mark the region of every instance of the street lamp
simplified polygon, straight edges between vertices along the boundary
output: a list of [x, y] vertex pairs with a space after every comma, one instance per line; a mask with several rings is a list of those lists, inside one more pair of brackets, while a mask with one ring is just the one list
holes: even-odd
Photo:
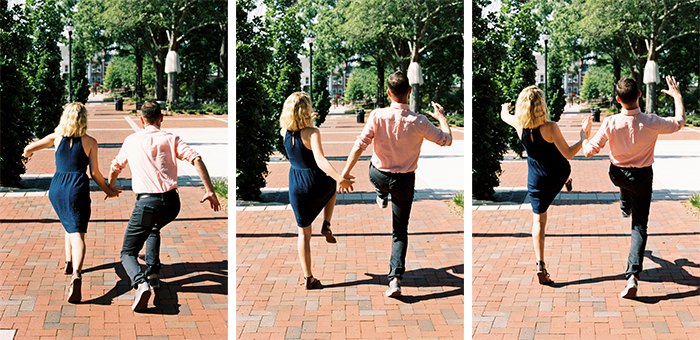
[[312, 104], [313, 102], [312, 94], [313, 90], [313, 62], [312, 64], [313, 58], [313, 44], [315, 41], [315, 37], [311, 34], [308, 35], [305, 40], [309, 44], [310, 60], [310, 90], [309, 95], [311, 100], [312, 98]]
[[74, 27], [72, 22], [69, 22], [67, 26], [66, 27], [67, 32], [68, 30], [69, 40], [69, 59], [68, 63], [69, 69], [69, 82], [68, 91], [69, 103], [73, 102], [72, 101], [71, 86], [72, 88], [72, 34], [73, 30], [74, 32]]
[[542, 37], [544, 41], [545, 48], [544, 67], [544, 94], [545, 106], [547, 102], [547, 66], [548, 42], [549, 38], [550, 40], [550, 35], [548, 30], [545, 30], [542, 35]]

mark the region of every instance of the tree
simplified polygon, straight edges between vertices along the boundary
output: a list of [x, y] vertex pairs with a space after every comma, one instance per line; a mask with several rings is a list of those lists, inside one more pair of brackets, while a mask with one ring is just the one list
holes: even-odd
[[106, 74], [104, 80], [104, 84], [107, 88], [112, 89], [120, 88], [124, 86], [135, 86], [135, 68], [136, 68], [133, 55], [128, 55], [126, 56], [116, 56], [112, 57], [108, 66], [107, 65]]
[[0, 56], [0, 185], [7, 187], [20, 185], [21, 176], [26, 170], [22, 157], [23, 149], [31, 140], [32, 112], [29, 105], [32, 95], [27, 79], [21, 71], [25, 66], [32, 43], [30, 38], [24, 10], [17, 4], [10, 10], [7, 0], [0, 0], [0, 45], [2, 49]]
[[266, 77], [267, 66], [272, 62], [272, 57], [269, 47], [269, 37], [259, 16], [248, 20], [248, 15], [255, 7], [255, 0], [244, 0], [236, 2], [236, 57], [237, 61], [236, 84], [237, 89], [236, 106], [236, 192], [237, 198], [250, 200], [258, 198], [261, 192], [261, 188], [265, 187], [265, 177], [267, 173], [267, 163], [278, 135], [277, 128], [280, 124], [273, 119], [273, 107], [268, 97], [268, 92], [262, 85], [260, 80]]
[[609, 85], [613, 83], [613, 77], [612, 66], [608, 64], [600, 66], [596, 65], [591, 65], [588, 70], [583, 80], [583, 84], [581, 90], [581, 97], [588, 100], [593, 99], [598, 99], [602, 97], [612, 98], [614, 95], [613, 88]]
[[346, 95], [345, 94], [346, 99], [354, 101], [363, 100], [367, 98], [373, 98], [376, 94], [376, 71], [374, 67], [366, 68], [359, 68], [355, 67], [347, 82]]
[[497, 84], [495, 80], [499, 75], [500, 66], [506, 58], [506, 48], [501, 40], [504, 32], [493, 12], [485, 16], [481, 13], [489, 4], [491, 0], [477, 0], [473, 2], [472, 37], [473, 63], [472, 132], [472, 196], [477, 199], [492, 199], [495, 187], [499, 185], [499, 176], [501, 172], [501, 167], [500, 163], [506, 150], [507, 135], [504, 125], [500, 119], [500, 105], [503, 101], [502, 87]]
[[52, 133], [59, 121], [62, 114], [62, 107], [65, 101], [65, 83], [61, 78], [61, 53], [58, 45], [64, 26], [62, 22], [62, 14], [56, 0], [29, 0], [26, 4], [29, 24], [33, 32], [32, 37], [32, 51], [29, 55], [29, 59], [25, 73], [33, 93], [33, 99], [31, 103], [34, 113], [34, 131], [39, 138]]
[[[501, 64], [502, 70], [499, 82], [503, 90], [506, 101], [515, 102], [520, 92], [528, 86], [535, 84], [537, 66], [534, 54], [540, 34], [538, 30], [538, 19], [534, 12], [536, 3], [529, 0], [508, 0], [503, 2], [500, 14], [500, 20], [503, 24], [504, 34], [508, 39], [506, 43], [508, 50], [507, 59]], [[521, 156], [524, 149], [516, 132], [512, 127], [509, 131], [509, 138], [508, 143], [510, 147], [517, 155]]]

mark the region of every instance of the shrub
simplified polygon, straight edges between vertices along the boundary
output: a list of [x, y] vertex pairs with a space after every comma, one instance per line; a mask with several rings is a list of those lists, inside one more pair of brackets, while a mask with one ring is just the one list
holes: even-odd
[[700, 193], [696, 193], [692, 195], [689, 201], [693, 206], [700, 209]]
[[453, 201], [456, 205], [461, 207], [464, 208], [464, 192], [458, 192], [453, 199]]

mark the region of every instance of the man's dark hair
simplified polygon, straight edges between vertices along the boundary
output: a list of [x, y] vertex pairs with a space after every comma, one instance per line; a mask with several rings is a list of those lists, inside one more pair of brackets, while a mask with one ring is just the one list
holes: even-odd
[[147, 101], [142, 105], [141, 110], [141, 116], [150, 124], [155, 124], [159, 120], [162, 115], [161, 109], [159, 104], [155, 101]]
[[624, 77], [618, 81], [615, 87], [616, 94], [619, 98], [621, 102], [630, 105], [635, 104], [637, 100], [639, 92], [637, 83], [633, 78], [629, 77]]
[[401, 71], [397, 71], [388, 76], [387, 83], [388, 87], [392, 94], [402, 99], [406, 97], [409, 91], [410, 87], [409, 81], [406, 75]]

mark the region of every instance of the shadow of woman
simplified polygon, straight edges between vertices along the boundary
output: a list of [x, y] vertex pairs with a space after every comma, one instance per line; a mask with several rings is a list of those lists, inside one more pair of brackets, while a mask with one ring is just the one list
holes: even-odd
[[[144, 313], [172, 315], [180, 314], [191, 315], [189, 311], [181, 311], [178, 296], [178, 292], [228, 295], [227, 289], [228, 275], [228, 260], [214, 262], [190, 262], [167, 264], [162, 265], [160, 276], [168, 281], [161, 281], [161, 287], [153, 290], [155, 296], [153, 300], [155, 307], [140, 312]], [[110, 269], [114, 269], [120, 280], [104, 295], [79, 303], [84, 304], [111, 305], [114, 299], [131, 291], [130, 281], [120, 262], [115, 262], [85, 269], [83, 273], [93, 272]], [[213, 282], [213, 284], [201, 284], [206, 282]], [[176, 280], [167, 280], [173, 278], [179, 278]]]
[[[464, 275], [464, 264], [457, 265], [438, 269], [430, 268], [423, 268], [413, 271], [409, 270], [404, 273], [401, 283], [402, 287], [426, 288], [431, 287], [456, 287], [456, 289], [445, 291], [431, 293], [423, 295], [403, 295], [397, 298], [400, 301], [411, 304], [422, 301], [449, 297], [453, 296], [464, 295], [464, 278], [453, 274]], [[388, 286], [388, 279], [386, 274], [380, 274], [364, 273], [371, 278], [328, 285], [324, 285], [322, 289], [333, 288], [341, 288], [362, 285], [375, 285]]]

